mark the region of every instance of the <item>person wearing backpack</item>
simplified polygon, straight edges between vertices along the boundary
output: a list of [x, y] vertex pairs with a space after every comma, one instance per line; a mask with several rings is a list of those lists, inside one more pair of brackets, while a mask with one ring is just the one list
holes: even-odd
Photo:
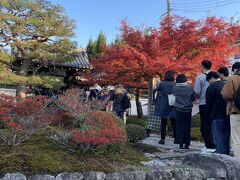
[[109, 103], [112, 104], [112, 110], [119, 118], [123, 119], [124, 113], [126, 107], [124, 107], [125, 105], [126, 94], [126, 90], [124, 89], [123, 85], [118, 85], [115, 90], [114, 95], [113, 93], [109, 99]]
[[232, 149], [234, 153], [234, 155], [240, 162], [240, 104], [240, 93], [239, 89], [240, 85], [240, 62], [233, 63], [232, 70], [234, 74], [234, 75], [231, 76], [225, 84], [221, 92], [221, 93], [223, 97], [227, 102], [227, 112], [230, 116], [231, 132], [231, 137]]
[[125, 97], [124, 95], [123, 103], [123, 107], [124, 111], [123, 116], [124, 123], [126, 124], [127, 117], [129, 112], [131, 108], [131, 99], [132, 97], [130, 93], [128, 92], [127, 91]]
[[230, 151], [230, 118], [227, 114], [226, 111], [226, 107], [227, 105], [221, 94], [221, 91], [225, 83], [224, 82], [221, 78], [220, 74], [214, 71], [212, 71], [207, 74], [207, 80], [210, 84], [206, 92], [206, 102], [208, 114], [209, 114], [212, 121], [212, 128], [213, 140], [216, 146], [216, 153], [229, 155]]
[[203, 152], [207, 152], [211, 153], [216, 151], [212, 136], [212, 122], [207, 112], [206, 101], [206, 89], [208, 88], [209, 84], [209, 83], [206, 79], [207, 74], [210, 72], [212, 66], [212, 62], [208, 60], [203, 60], [201, 64], [201, 69], [202, 73], [199, 75], [197, 77], [195, 81], [194, 91], [196, 95], [200, 102], [199, 105], [200, 118], [201, 124], [200, 129], [205, 145], [205, 147], [201, 149]]

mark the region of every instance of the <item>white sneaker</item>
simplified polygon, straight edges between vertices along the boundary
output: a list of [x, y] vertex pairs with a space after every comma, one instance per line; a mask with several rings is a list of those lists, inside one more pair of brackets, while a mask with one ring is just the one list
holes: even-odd
[[204, 147], [205, 148], [201, 148], [201, 151], [205, 153], [212, 153], [216, 152], [216, 149], [211, 149]]
[[202, 150], [200, 151], [204, 152], [208, 149], [205, 147], [204, 147], [200, 149]]

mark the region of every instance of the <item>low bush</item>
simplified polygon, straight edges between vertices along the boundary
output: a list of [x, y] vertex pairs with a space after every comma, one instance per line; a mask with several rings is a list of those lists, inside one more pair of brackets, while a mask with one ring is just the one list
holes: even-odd
[[140, 118], [132, 116], [128, 116], [130, 117], [127, 117], [127, 121], [126, 124], [135, 124], [140, 126], [145, 127], [147, 123], [147, 119], [145, 118]]
[[8, 145], [14, 147], [29, 139], [31, 135], [44, 128], [54, 121], [54, 114], [50, 108], [48, 108], [49, 101], [46, 97], [38, 96], [34, 96], [22, 99], [19, 97], [14, 97], [0, 94], [0, 123], [1, 121], [0, 138]]
[[203, 138], [201, 134], [200, 129], [199, 127], [192, 127], [191, 130], [191, 140], [196, 141], [203, 141]]
[[80, 129], [73, 130], [73, 141], [77, 143], [80, 147], [82, 145], [86, 145], [91, 149], [95, 149], [101, 146], [107, 145], [117, 144], [115, 143], [123, 142], [125, 139], [124, 133], [124, 129], [117, 126], [115, 117], [108, 113], [106, 113], [101, 111], [97, 111], [87, 114], [85, 117], [84, 123]]
[[103, 154], [120, 152], [121, 149], [126, 141], [126, 137], [123, 122], [117, 118], [111, 113], [100, 111], [94, 111], [87, 114], [77, 123], [75, 128], [70, 129], [60, 128], [51, 128], [49, 135], [50, 138], [55, 141], [56, 144], [69, 150], [72, 151], [84, 153]]
[[192, 127], [200, 127], [200, 116], [201, 115], [197, 114], [193, 116], [192, 119]]
[[126, 125], [126, 129], [127, 137], [128, 141], [133, 142], [137, 142], [137, 141], [145, 139], [147, 137], [147, 133], [144, 127], [134, 124], [128, 124]]

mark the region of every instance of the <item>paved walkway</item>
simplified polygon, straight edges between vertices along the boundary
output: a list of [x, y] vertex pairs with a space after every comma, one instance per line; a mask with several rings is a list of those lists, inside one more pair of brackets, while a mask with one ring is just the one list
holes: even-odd
[[[160, 139], [160, 136], [153, 134], [155, 135], [152, 135], [144, 140], [143, 141], [142, 143], [152, 145], [161, 149], [176, 151], [184, 151], [179, 149], [179, 145], [178, 144], [174, 144], [173, 142], [173, 138], [167, 137], [166, 137], [165, 141], [165, 145], [162, 145], [158, 143]], [[192, 141], [191, 142], [190, 149], [186, 151], [200, 151], [200, 149], [204, 147], [204, 144], [200, 142]]]

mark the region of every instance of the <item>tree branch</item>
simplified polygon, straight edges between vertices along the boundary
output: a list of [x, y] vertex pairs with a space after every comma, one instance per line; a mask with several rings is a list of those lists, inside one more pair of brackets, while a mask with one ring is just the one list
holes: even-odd
[[11, 64], [13, 63], [11, 63], [6, 61], [0, 58], [0, 63], [1, 63], [5, 65], [6, 65], [12, 69], [17, 71], [18, 70], [20, 69], [15, 66]]

